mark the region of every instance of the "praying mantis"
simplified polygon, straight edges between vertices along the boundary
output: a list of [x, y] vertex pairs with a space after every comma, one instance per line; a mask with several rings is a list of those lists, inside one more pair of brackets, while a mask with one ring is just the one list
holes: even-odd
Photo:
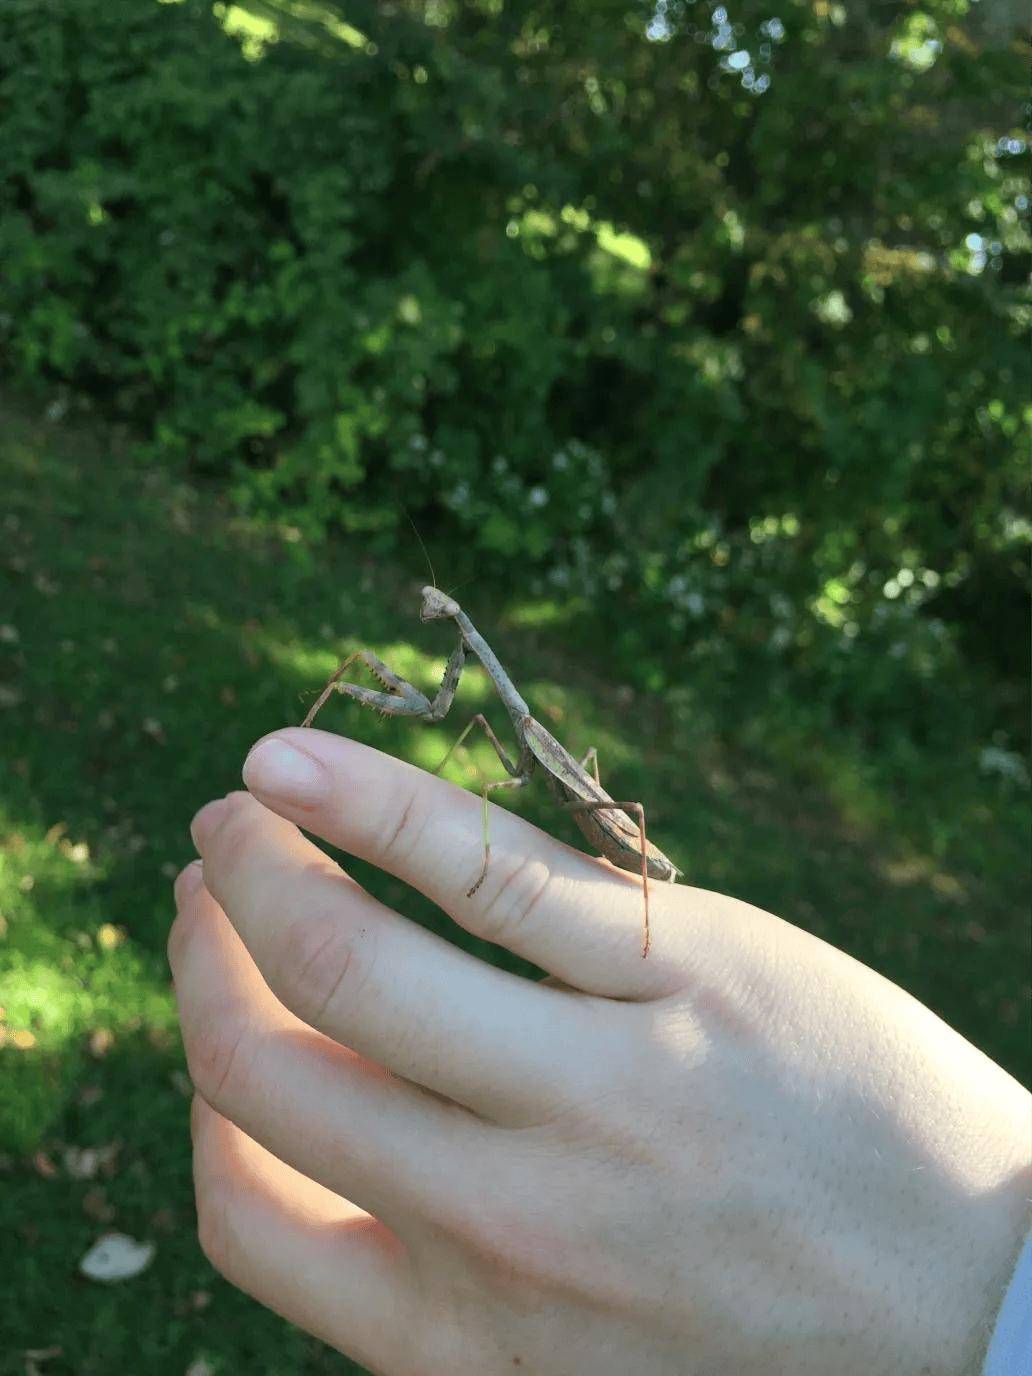
[[[480, 874], [465, 896], [472, 899], [487, 875], [490, 856], [487, 801], [490, 791], [526, 786], [536, 770], [543, 770], [551, 792], [570, 813], [586, 839], [616, 867], [641, 874], [644, 912], [641, 955], [646, 958], [650, 947], [649, 879], [674, 882], [682, 872], [646, 836], [644, 810], [641, 803], [614, 800], [601, 786], [594, 747], [578, 762], [533, 715], [500, 661], [457, 602], [434, 586], [423, 587], [420, 621], [452, 619], [458, 628], [459, 640], [447, 663], [440, 687], [432, 699], [396, 674], [368, 649], [354, 652], [342, 661], [301, 724], [308, 727], [334, 691], [387, 715], [415, 717], [429, 724], [440, 722], [449, 712], [468, 652], [476, 656], [491, 679], [511, 719], [519, 746], [516, 760], [511, 758], [482, 714], [472, 717], [436, 770], [438, 774], [475, 726], [485, 733], [509, 777], [483, 786], [484, 856]], [[344, 672], [358, 659], [382, 685], [382, 692], [343, 680]]]

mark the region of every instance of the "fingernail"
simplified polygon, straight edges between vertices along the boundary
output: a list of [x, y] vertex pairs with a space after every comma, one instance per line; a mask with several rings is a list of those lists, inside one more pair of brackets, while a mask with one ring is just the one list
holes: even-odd
[[219, 819], [221, 813], [225, 807], [226, 799], [222, 798], [214, 800], [203, 806], [194, 817], [190, 825], [190, 833], [196, 848], [201, 850], [206, 838]]
[[179, 872], [174, 883], [174, 895], [177, 906], [181, 906], [185, 899], [198, 890], [202, 884], [203, 873], [201, 861], [197, 860], [192, 862]]
[[247, 757], [243, 769], [244, 782], [251, 791], [259, 795], [304, 807], [316, 804], [327, 791], [328, 777], [324, 767], [317, 759], [277, 738], [273, 737], [256, 745]]

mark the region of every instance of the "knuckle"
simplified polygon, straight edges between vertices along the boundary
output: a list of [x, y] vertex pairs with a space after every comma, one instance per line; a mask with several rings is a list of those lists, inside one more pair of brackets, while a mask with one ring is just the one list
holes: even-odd
[[166, 953], [169, 966], [175, 979], [185, 976], [200, 957], [198, 948], [203, 946], [203, 941], [198, 943], [197, 939], [208, 921], [208, 915], [200, 905], [186, 905], [179, 909], [170, 927], [166, 943]]
[[199, 1030], [191, 1031], [184, 1026], [184, 1040], [188, 1067], [193, 1083], [206, 1102], [220, 1112], [232, 1105], [246, 1100], [253, 1075], [255, 1048], [249, 1021], [238, 1009], [211, 1009]]
[[496, 873], [492, 874], [493, 866], [489, 865], [483, 888], [488, 890], [477, 918], [478, 935], [497, 944], [508, 945], [528, 927], [540, 909], [547, 906], [547, 901], [553, 886], [553, 878], [546, 861], [536, 857], [525, 856], [505, 866], [498, 864]]
[[224, 799], [224, 806], [207, 840], [205, 851], [205, 883], [211, 893], [217, 898], [223, 875], [228, 865], [238, 861], [249, 839], [259, 806], [247, 792], [233, 792]]
[[181, 868], [175, 879], [173, 886], [173, 896], [177, 911], [190, 906], [191, 900], [203, 887], [203, 869], [201, 860], [193, 860]]
[[319, 1027], [346, 997], [349, 1004], [355, 1001], [368, 975], [368, 964], [363, 975], [356, 957], [356, 947], [340, 918], [332, 915], [293, 921], [285, 929], [283, 945], [273, 973], [274, 991], [287, 1007], [310, 1026]]

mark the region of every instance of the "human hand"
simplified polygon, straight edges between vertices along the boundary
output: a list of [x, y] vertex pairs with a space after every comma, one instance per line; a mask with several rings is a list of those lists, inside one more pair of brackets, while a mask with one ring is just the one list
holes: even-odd
[[[464, 897], [483, 860], [479, 798], [351, 740], [295, 727], [260, 741], [244, 766], [248, 789], [202, 808], [192, 828], [202, 861], [181, 873], [169, 949], [195, 1097], [193, 1124], [200, 1241], [215, 1267], [262, 1302], [384, 1376], [533, 1372], [537, 1376], [854, 1376], [957, 1376], [975, 1370], [1021, 1238], [1029, 1179], [1029, 1097], [1011, 1078], [899, 988], [814, 937], [740, 901], [681, 885], [651, 884], [652, 952], [642, 960], [640, 882], [493, 808], [490, 870], [473, 900]], [[553, 979], [537, 984], [492, 968], [382, 906], [302, 835], [299, 826], [397, 876], [431, 898], [464, 927], [539, 964]]]

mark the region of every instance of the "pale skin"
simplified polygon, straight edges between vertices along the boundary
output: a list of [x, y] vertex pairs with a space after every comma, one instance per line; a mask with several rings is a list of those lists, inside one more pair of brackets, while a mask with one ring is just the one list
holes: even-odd
[[[975, 1376], [1026, 1226], [1032, 1167], [1031, 1099], [1015, 1081], [899, 988], [821, 941], [745, 903], [689, 886], [654, 886], [649, 959], [641, 960], [641, 880], [574, 850], [493, 805], [491, 869], [471, 900], [465, 894], [483, 866], [481, 799], [363, 745], [313, 729], [286, 728], [257, 743], [243, 770], [248, 790], [206, 805], [191, 829], [201, 858], [179, 875], [169, 947], [191, 1077], [196, 1190], [201, 1246], [232, 1283], [382, 1376], [487, 1376], [519, 1370], [550, 1376]], [[546, 969], [544, 985], [504, 974], [382, 906], [302, 834], [302, 829], [420, 889], [461, 925]]]

